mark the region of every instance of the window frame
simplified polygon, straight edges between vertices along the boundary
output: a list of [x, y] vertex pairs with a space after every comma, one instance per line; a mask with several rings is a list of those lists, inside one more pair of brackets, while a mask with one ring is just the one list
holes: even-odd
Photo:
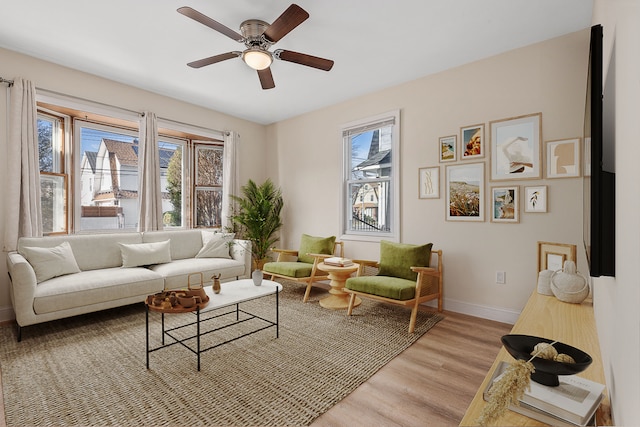
[[[136, 232], [131, 229], [102, 229], [80, 230], [80, 208], [81, 202], [80, 175], [80, 139], [76, 144], [76, 132], [73, 125], [74, 120], [80, 120], [108, 127], [107, 131], [119, 133], [123, 128], [136, 131], [139, 139], [140, 116], [138, 112], [43, 90], [38, 93], [36, 98], [38, 114], [48, 114], [64, 121], [64, 154], [62, 162], [66, 172], [65, 198], [66, 208], [65, 212], [67, 228], [65, 232], [56, 234], [75, 234], [125, 232]], [[218, 145], [225, 150], [225, 132], [162, 118], [158, 118], [158, 139], [174, 144], [179, 141], [183, 144], [183, 158], [182, 185], [183, 201], [181, 226], [164, 226], [164, 230], [189, 229], [197, 228], [193, 214], [193, 197], [194, 143]]]
[[62, 219], [59, 223], [64, 224], [64, 229], [60, 231], [47, 231], [43, 230], [43, 235], [61, 235], [68, 234], [71, 229], [72, 225], [70, 218], [70, 193], [69, 189], [70, 173], [71, 169], [70, 164], [70, 142], [67, 131], [70, 127], [70, 121], [68, 116], [46, 108], [37, 107], [37, 121], [42, 120], [47, 120], [59, 124], [53, 127], [52, 132], [52, 171], [44, 171], [40, 170], [40, 185], [43, 186], [43, 180], [52, 180], [56, 178], [61, 178], [63, 183], [62, 192], [64, 210], [61, 214]]
[[[192, 228], [223, 228], [222, 223], [218, 226], [208, 227], [202, 226], [198, 224], [197, 208], [198, 210], [197, 195], [198, 191], [213, 191], [222, 194], [223, 190], [223, 182], [221, 181], [219, 185], [202, 185], [198, 184], [198, 150], [215, 150], [221, 152], [222, 162], [224, 159], [224, 144], [199, 140], [194, 140], [192, 150], [193, 155], [192, 168], [192, 179], [191, 194], [192, 202], [191, 206]], [[222, 212], [222, 205], [220, 208], [220, 212]]]
[[[400, 237], [400, 110], [394, 110], [388, 112], [343, 124], [341, 130], [343, 153], [342, 183], [340, 207], [340, 221], [341, 239], [346, 240], [378, 242], [382, 240], [387, 240], [398, 242]], [[370, 179], [355, 180], [351, 179], [351, 150], [350, 133], [361, 133], [375, 129], [386, 123], [392, 124], [391, 140], [391, 177]], [[369, 184], [388, 180], [391, 193], [390, 212], [390, 230], [385, 232], [354, 230], [349, 230], [349, 222], [352, 215], [352, 207], [350, 201], [350, 185], [355, 183]]]

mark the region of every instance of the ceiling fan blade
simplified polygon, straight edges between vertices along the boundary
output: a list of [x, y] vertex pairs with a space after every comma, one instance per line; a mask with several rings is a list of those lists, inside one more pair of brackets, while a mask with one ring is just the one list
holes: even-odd
[[225, 35], [236, 41], [240, 42], [244, 42], [244, 37], [240, 34], [233, 30], [218, 22], [199, 12], [189, 7], [184, 6], [177, 9], [178, 12], [200, 23]]
[[315, 68], [326, 71], [330, 71], [334, 64], [334, 61], [306, 54], [285, 50], [279, 49], [274, 52], [274, 56], [279, 59], [285, 61], [291, 62]]
[[264, 31], [264, 37], [272, 43], [275, 43], [307, 19], [309, 18], [309, 14], [299, 6], [295, 4], [293, 4], [288, 8]]
[[258, 75], [263, 89], [265, 90], [274, 88], [275, 86], [272, 73], [269, 67], [262, 70], [258, 70]]
[[188, 63], [187, 65], [193, 68], [199, 68], [226, 60], [238, 57], [242, 55], [242, 53], [238, 51], [230, 52], [213, 56], [195, 61]]

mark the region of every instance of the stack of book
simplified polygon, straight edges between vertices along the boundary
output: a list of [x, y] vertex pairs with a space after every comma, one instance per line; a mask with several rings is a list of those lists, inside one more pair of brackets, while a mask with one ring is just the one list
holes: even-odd
[[[604, 385], [575, 375], [559, 376], [560, 385], [555, 387], [545, 386], [531, 380], [530, 390], [526, 390], [518, 405], [513, 404], [509, 406], [510, 410], [545, 423], [555, 426], [573, 427], [580, 426], [595, 426], [595, 420], [594, 415], [603, 398]], [[508, 363], [503, 361], [497, 367], [487, 388], [483, 394], [484, 399], [488, 400], [491, 386], [498, 381], [508, 366]]]
[[352, 266], [354, 264], [352, 260], [346, 258], [336, 257], [330, 257], [323, 260], [324, 264], [326, 265], [342, 267]]

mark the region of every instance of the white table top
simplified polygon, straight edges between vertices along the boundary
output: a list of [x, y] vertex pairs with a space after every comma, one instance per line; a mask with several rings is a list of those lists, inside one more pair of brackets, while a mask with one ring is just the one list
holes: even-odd
[[282, 290], [282, 285], [274, 281], [267, 280], [263, 280], [260, 286], [254, 286], [252, 279], [243, 279], [239, 280], [221, 283], [221, 290], [219, 294], [215, 294], [211, 286], [204, 287], [206, 293], [210, 299], [209, 304], [200, 311], [205, 312], [224, 307], [259, 298], [265, 296], [273, 294]]

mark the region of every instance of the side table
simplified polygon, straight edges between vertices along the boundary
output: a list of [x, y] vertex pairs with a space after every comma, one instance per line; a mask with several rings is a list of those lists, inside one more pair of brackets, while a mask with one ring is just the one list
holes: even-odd
[[[345, 281], [359, 268], [359, 264], [354, 263], [354, 265], [343, 267], [328, 265], [323, 262], [317, 265], [317, 268], [325, 272], [329, 273], [330, 284], [331, 288], [329, 292], [331, 295], [320, 300], [319, 303], [323, 308], [334, 309], [348, 309], [350, 294], [344, 292]], [[361, 304], [361, 299], [357, 297], [354, 306], [355, 307]]]

